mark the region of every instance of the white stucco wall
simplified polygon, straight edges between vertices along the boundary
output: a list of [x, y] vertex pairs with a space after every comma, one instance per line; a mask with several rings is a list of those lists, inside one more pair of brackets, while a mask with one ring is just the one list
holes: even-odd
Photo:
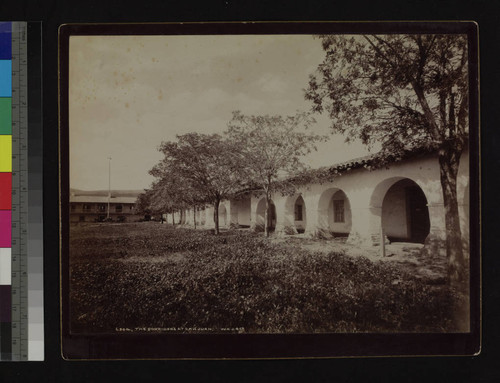
[[238, 199], [231, 200], [231, 222], [233, 225], [244, 226], [251, 226], [251, 200], [250, 196], [246, 196]]
[[408, 223], [406, 200], [406, 194], [404, 185], [398, 184], [392, 186], [387, 192], [384, 198], [382, 214], [382, 224], [386, 236], [400, 238], [409, 238]]
[[[349, 233], [349, 240], [359, 243], [375, 244], [380, 242], [381, 228], [383, 223], [386, 236], [401, 237], [408, 237], [409, 231], [406, 216], [406, 198], [403, 188], [390, 188], [399, 181], [406, 179], [414, 181], [421, 189], [426, 197], [430, 223], [430, 235], [436, 238], [445, 239], [444, 210], [438, 159], [436, 155], [427, 155], [412, 158], [380, 169], [370, 170], [364, 168], [347, 171], [328, 182], [299, 186], [295, 194], [291, 196], [273, 195], [272, 199], [276, 210], [276, 232], [284, 232], [285, 228], [305, 226], [306, 234], [314, 235], [319, 230], [341, 233]], [[222, 202], [226, 212], [225, 227], [236, 223], [254, 228], [256, 223], [263, 223], [264, 209], [264, 201], [262, 195], [253, 195], [246, 198]], [[466, 150], [462, 155], [457, 182], [457, 191], [462, 234], [466, 242], [469, 238], [469, 155]], [[344, 223], [334, 223], [333, 199], [344, 199]], [[213, 207], [208, 206], [200, 214], [201, 221], [205, 221], [204, 227], [213, 227]], [[300, 195], [304, 201], [303, 215], [305, 219], [301, 222], [295, 221], [294, 205]], [[390, 203], [384, 203], [384, 199]]]

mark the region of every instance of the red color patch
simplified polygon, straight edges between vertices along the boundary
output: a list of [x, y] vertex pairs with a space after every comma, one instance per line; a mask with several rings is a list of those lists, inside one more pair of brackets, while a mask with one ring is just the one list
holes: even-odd
[[8, 173], [0, 173], [0, 210], [11, 210], [12, 202], [12, 175], [9, 171]]

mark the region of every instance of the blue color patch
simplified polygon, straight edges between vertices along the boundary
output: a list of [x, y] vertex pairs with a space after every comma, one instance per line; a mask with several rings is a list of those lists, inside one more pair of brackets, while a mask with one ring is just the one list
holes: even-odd
[[11, 60], [12, 58], [12, 47], [11, 34], [9, 33], [4, 33], [0, 32], [0, 60]]
[[11, 34], [12, 26], [12, 22], [0, 22], [0, 60], [12, 60], [12, 32]]
[[0, 60], [0, 97], [11, 97], [12, 93], [12, 64], [11, 60]]
[[0, 33], [6, 33], [11, 34], [12, 28], [12, 22], [0, 22]]

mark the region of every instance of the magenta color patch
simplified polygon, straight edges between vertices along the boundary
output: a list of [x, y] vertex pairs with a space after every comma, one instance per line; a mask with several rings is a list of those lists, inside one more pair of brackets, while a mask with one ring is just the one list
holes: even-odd
[[5, 211], [0, 211], [0, 248], [10, 248], [11, 246], [11, 212], [12, 211], [9, 210]]

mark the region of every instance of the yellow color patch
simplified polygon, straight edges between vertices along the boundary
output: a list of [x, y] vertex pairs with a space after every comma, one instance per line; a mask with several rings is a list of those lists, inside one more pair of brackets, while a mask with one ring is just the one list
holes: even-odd
[[0, 135], [0, 172], [12, 172], [12, 135]]

